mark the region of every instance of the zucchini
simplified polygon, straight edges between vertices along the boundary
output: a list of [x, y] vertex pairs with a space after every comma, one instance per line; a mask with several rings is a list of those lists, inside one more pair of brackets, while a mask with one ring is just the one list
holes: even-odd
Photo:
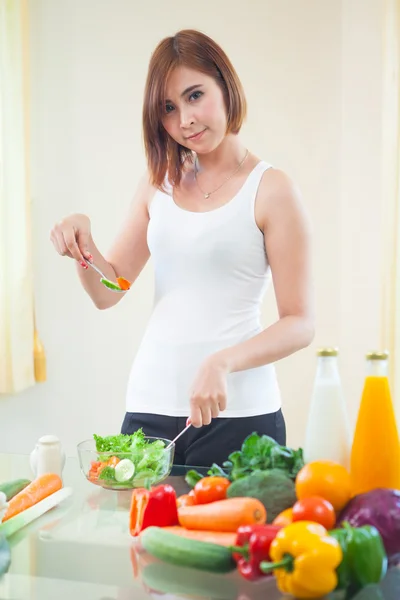
[[31, 481], [26, 479], [17, 479], [0, 484], [0, 492], [3, 492], [6, 496], [7, 502], [15, 496], [31, 483]]
[[215, 544], [177, 536], [158, 527], [149, 527], [142, 532], [140, 536], [140, 541], [143, 549], [151, 555], [165, 562], [184, 567], [191, 567], [197, 569], [219, 573], [226, 573], [235, 569], [235, 563], [231, 552], [228, 548]]

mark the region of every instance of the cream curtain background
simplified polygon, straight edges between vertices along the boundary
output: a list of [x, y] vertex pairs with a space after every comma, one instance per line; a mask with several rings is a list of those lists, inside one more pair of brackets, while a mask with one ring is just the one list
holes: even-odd
[[382, 158], [384, 221], [384, 237], [386, 244], [383, 255], [384, 259], [383, 271], [384, 277], [382, 311], [382, 346], [388, 349], [391, 355], [390, 364], [390, 377], [393, 396], [396, 402], [397, 413], [400, 419], [400, 263], [400, 0], [385, 0], [384, 61], [383, 100], [383, 154]]
[[[44, 353], [35, 329], [31, 248], [29, 161], [29, 23], [28, 0], [0, 0], [0, 394], [16, 393], [45, 379]], [[383, 104], [383, 184], [385, 245], [383, 257], [382, 346], [391, 351], [390, 375], [393, 394], [397, 402], [397, 409], [400, 417], [400, 0], [385, 0]]]
[[35, 383], [34, 341], [35, 337], [33, 295], [33, 281], [31, 263], [29, 156], [29, 57], [28, 30], [28, 0], [0, 0], [0, 7], [0, 394], [12, 394], [22, 391]]

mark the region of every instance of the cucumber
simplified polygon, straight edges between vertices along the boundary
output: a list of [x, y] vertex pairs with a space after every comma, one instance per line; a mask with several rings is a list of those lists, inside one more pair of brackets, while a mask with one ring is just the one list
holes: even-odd
[[6, 496], [7, 501], [8, 501], [20, 492], [32, 482], [26, 479], [17, 479], [0, 484], [0, 492], [3, 492]]
[[211, 543], [191, 539], [178, 536], [157, 527], [149, 527], [142, 532], [140, 536], [140, 541], [143, 549], [151, 555], [165, 562], [177, 565], [183, 567], [190, 567], [202, 570], [219, 573], [226, 573], [235, 569], [235, 563], [231, 552], [228, 548]]
[[135, 466], [133, 462], [129, 459], [125, 458], [120, 461], [115, 467], [115, 478], [117, 482], [126, 482], [132, 478], [135, 472]]
[[100, 279], [101, 283], [102, 283], [107, 287], [113, 290], [122, 291], [119, 285], [107, 279], [103, 278]]

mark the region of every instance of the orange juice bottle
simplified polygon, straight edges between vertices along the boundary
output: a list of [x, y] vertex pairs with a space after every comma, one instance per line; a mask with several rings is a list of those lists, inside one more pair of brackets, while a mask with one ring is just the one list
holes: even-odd
[[400, 442], [388, 378], [388, 352], [372, 352], [366, 355], [367, 363], [367, 371], [358, 414], [351, 452], [351, 471], [353, 494], [360, 494], [376, 488], [383, 488], [400, 489]]

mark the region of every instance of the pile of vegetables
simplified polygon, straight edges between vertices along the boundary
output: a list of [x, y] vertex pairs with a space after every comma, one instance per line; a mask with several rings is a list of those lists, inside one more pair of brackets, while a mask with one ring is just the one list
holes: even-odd
[[244, 441], [240, 451], [233, 453], [222, 466], [213, 465], [205, 477], [193, 470], [187, 473], [186, 480], [193, 490], [177, 498], [172, 486], [159, 486], [147, 492], [145, 501], [138, 490], [133, 491], [130, 518], [130, 531], [146, 552], [171, 565], [217, 573], [224, 573], [237, 569], [244, 579], [253, 581], [274, 575], [280, 591], [298, 598], [319, 598], [335, 591], [341, 591], [348, 600], [366, 586], [379, 586], [385, 577], [389, 567], [400, 555], [400, 490], [375, 490], [352, 498], [350, 474], [341, 465], [328, 461], [320, 461], [304, 464], [301, 450], [285, 449], [266, 437], [253, 434]]
[[220, 477], [209, 476], [198, 482], [189, 494], [176, 498], [174, 489], [169, 485], [161, 485], [151, 490], [133, 490], [130, 516], [130, 532], [135, 537], [139, 537], [141, 546], [146, 552], [167, 563], [217, 573], [226, 573], [237, 569], [245, 579], [252, 581], [274, 574], [280, 591], [293, 594], [297, 598], [317, 598], [336, 590], [344, 590], [351, 595], [368, 584], [379, 583], [386, 574], [388, 561], [382, 539], [377, 529], [371, 526], [353, 527], [346, 523], [343, 528], [333, 529], [336, 522], [335, 512], [330, 502], [322, 498], [311, 497], [296, 501], [291, 512], [291, 521], [284, 526], [278, 524], [279, 515], [273, 524], [267, 524], [267, 512], [261, 500], [250, 497], [229, 497], [229, 491], [235, 484], [226, 480], [223, 485]]
[[106, 486], [124, 489], [139, 486], [148, 487], [163, 479], [168, 474], [170, 457], [165, 451], [165, 442], [161, 440], [149, 441], [141, 428], [131, 435], [123, 434], [103, 437], [93, 434], [98, 455], [98, 461], [93, 461], [87, 477], [93, 482]]

